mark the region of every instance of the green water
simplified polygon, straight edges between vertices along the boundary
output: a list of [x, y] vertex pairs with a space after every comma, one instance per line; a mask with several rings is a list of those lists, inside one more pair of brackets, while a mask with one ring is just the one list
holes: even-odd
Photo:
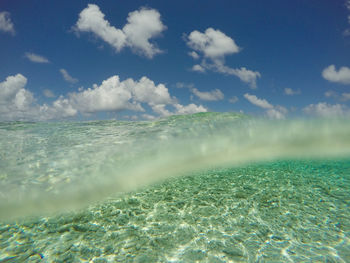
[[209, 113], [185, 116], [177, 116], [155, 122], [124, 122], [108, 121], [77, 123], [4, 123], [0, 125], [0, 223], [0, 262], [350, 262], [350, 125], [348, 120], [299, 120], [279, 122], [257, 121], [242, 115]]

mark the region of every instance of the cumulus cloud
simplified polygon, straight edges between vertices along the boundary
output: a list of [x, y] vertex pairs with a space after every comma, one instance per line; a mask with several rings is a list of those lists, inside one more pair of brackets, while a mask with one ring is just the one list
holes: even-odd
[[155, 113], [161, 116], [169, 116], [173, 114], [167, 109], [165, 104], [154, 104], [152, 105], [151, 106], [151, 107], [154, 113]]
[[286, 95], [290, 95], [289, 96], [301, 94], [301, 93], [300, 89], [296, 90], [294, 90], [290, 88], [285, 88], [284, 90], [284, 94]]
[[160, 35], [167, 27], [162, 23], [160, 14], [157, 10], [144, 8], [129, 13], [128, 15], [127, 22], [122, 29], [120, 29], [110, 25], [109, 21], [105, 20], [105, 16], [97, 5], [93, 4], [89, 4], [86, 8], [82, 10], [74, 29], [78, 32], [89, 32], [111, 45], [118, 53], [125, 47], [131, 48], [133, 52], [151, 58], [155, 55], [162, 52], [155, 44], [150, 42], [151, 39]]
[[24, 56], [29, 60], [32, 62], [37, 63], [49, 63], [49, 60], [43, 56], [32, 53], [26, 52]]
[[334, 65], [331, 65], [329, 66], [323, 70], [322, 74], [323, 78], [331, 82], [339, 83], [344, 84], [350, 84], [350, 68], [346, 67], [342, 67], [337, 71]]
[[192, 71], [203, 72], [209, 70], [238, 77], [241, 81], [249, 84], [251, 88], [256, 88], [256, 80], [262, 75], [258, 72], [249, 70], [244, 67], [238, 68], [237, 69], [231, 68], [225, 65], [225, 56], [237, 53], [241, 50], [234, 40], [219, 30], [214, 30], [213, 28], [209, 28], [203, 33], [196, 30], [192, 31], [185, 39], [187, 44], [193, 51], [189, 52], [189, 55], [195, 59], [200, 58], [199, 52], [202, 56], [201, 64], [197, 64], [192, 67]]
[[217, 59], [222, 58], [227, 55], [239, 52], [239, 48], [236, 44], [234, 40], [223, 33], [219, 30], [214, 30], [213, 28], [209, 28], [203, 33], [196, 30], [191, 32], [188, 38], [187, 45], [191, 48], [199, 52], [203, 53], [204, 56], [213, 59]]
[[[25, 86], [27, 82], [27, 80], [22, 74], [18, 74], [14, 76], [8, 76], [5, 81], [1, 82], [0, 85], [0, 92], [1, 96], [0, 97], [0, 101], [1, 105], [7, 104], [9, 100], [10, 101], [15, 101], [17, 97], [22, 97], [23, 99], [23, 91], [21, 91]], [[16, 95], [19, 94], [18, 96]]]
[[217, 89], [211, 90], [213, 91], [206, 92], [202, 92], [195, 88], [191, 89], [191, 92], [200, 99], [202, 100], [209, 101], [216, 101], [224, 99], [224, 95], [221, 90]]
[[278, 119], [284, 119], [286, 114], [288, 113], [288, 111], [285, 107], [278, 105], [275, 106], [269, 103], [267, 100], [263, 99], [259, 99], [257, 96], [246, 93], [244, 96], [249, 102], [257, 106], [266, 110], [266, 114], [269, 118]]
[[167, 28], [160, 19], [160, 14], [157, 10], [153, 9], [147, 9], [143, 8], [141, 9], [130, 13], [127, 19], [128, 23], [123, 27], [123, 32], [125, 33], [127, 41], [127, 45], [131, 47], [135, 52], [145, 55], [147, 57], [152, 58], [156, 54], [161, 53], [161, 50], [159, 49], [153, 44], [149, 42], [150, 39], [159, 35]]
[[61, 95], [58, 99], [53, 102], [51, 106], [49, 106], [45, 104], [42, 106], [40, 106], [40, 112], [43, 113], [43, 117], [40, 117], [45, 120], [54, 119], [59, 119], [76, 116], [78, 113], [78, 109], [74, 108], [69, 99], [65, 98]]
[[63, 79], [69, 83], [73, 84], [78, 82], [78, 79], [72, 77], [67, 71], [68, 70], [62, 69], [60, 69], [60, 73], [62, 74]]
[[176, 114], [192, 114], [200, 112], [207, 112], [207, 109], [201, 105], [199, 105], [199, 106], [192, 103], [190, 104], [185, 106], [180, 104], [174, 104], [174, 107], [177, 109]]
[[76, 115], [77, 111], [70, 105], [68, 100], [62, 97], [57, 100], [50, 106], [46, 104], [38, 105], [32, 93], [25, 88], [28, 79], [21, 74], [18, 74], [13, 76], [8, 76], [4, 82], [0, 82], [0, 120], [44, 120], [67, 117]]
[[131, 90], [133, 94], [136, 101], [141, 102], [147, 103], [152, 105], [165, 104], [170, 104], [175, 100], [170, 97], [170, 95], [168, 89], [166, 88], [164, 84], [161, 84], [155, 85], [155, 83], [146, 77], [142, 77], [139, 82], [133, 82], [132, 85]]
[[6, 32], [11, 34], [14, 35], [15, 35], [15, 32], [14, 25], [11, 20], [9, 12], [3, 11], [4, 12], [0, 12], [0, 31]]
[[340, 104], [329, 104], [325, 102], [321, 102], [316, 104], [311, 104], [304, 108], [303, 111], [307, 114], [314, 116], [322, 117], [326, 118], [341, 117], [350, 116], [350, 111], [346, 105]]
[[[152, 110], [155, 115], [146, 114], [145, 116], [161, 117], [176, 114], [185, 114], [208, 111], [204, 106], [192, 104], [186, 105], [179, 104], [175, 97], [171, 97], [168, 90], [164, 84], [156, 84], [151, 80], [144, 76], [139, 80], [128, 79], [121, 81], [117, 75], [111, 77], [103, 81], [100, 85], [94, 84], [92, 88], [85, 89], [81, 88], [76, 92], [72, 92], [58, 98], [51, 105], [45, 104], [41, 105], [37, 104], [32, 93], [25, 88], [27, 80], [22, 74], [7, 77], [6, 80], [0, 83], [0, 120], [43, 120], [58, 119], [76, 116], [78, 114], [90, 114], [98, 112], [119, 112], [125, 110], [129, 110], [139, 112], [145, 112], [143, 104], [147, 104]], [[44, 90], [44, 95], [48, 97], [54, 96], [50, 90]]]
[[[152, 110], [156, 114], [162, 117], [177, 114], [183, 114], [207, 111], [202, 105], [189, 104], [191, 105], [184, 106], [178, 103], [176, 98], [170, 96], [169, 91], [164, 84], [160, 84], [156, 85], [153, 81], [146, 77], [142, 77], [140, 80], [136, 81], [130, 78], [120, 82], [119, 76], [115, 75], [103, 81], [99, 87], [96, 83], [93, 87], [79, 92], [69, 94], [69, 103], [81, 113], [92, 113], [102, 111], [116, 111], [129, 110], [143, 112], [145, 111], [141, 103], [146, 103]], [[175, 111], [171, 111], [166, 107], [171, 107], [175, 109]]]
[[122, 82], [120, 81], [119, 76], [113, 76], [105, 80], [104, 80], [100, 86], [94, 83], [93, 87], [79, 92], [70, 93], [69, 96], [70, 103], [82, 113], [91, 113], [105, 111], [119, 111], [127, 109], [130, 110], [135, 110], [144, 111], [140, 104], [134, 103], [131, 100], [133, 96], [131, 90], [135, 82], [131, 79], [128, 79]]

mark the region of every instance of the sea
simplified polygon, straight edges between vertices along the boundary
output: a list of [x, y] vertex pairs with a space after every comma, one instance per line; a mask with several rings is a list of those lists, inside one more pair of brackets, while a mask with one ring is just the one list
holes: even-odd
[[91, 262], [95, 263], [118, 262], [350, 262], [350, 119], [305, 119], [271, 120], [235, 113], [220, 113], [210, 112], [187, 115], [178, 115], [152, 121], [120, 121], [116, 120], [40, 122], [0, 122], [0, 262]]

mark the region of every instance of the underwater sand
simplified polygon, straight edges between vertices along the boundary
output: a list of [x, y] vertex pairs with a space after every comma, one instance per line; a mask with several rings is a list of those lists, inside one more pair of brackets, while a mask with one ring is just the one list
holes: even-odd
[[51, 217], [24, 219], [15, 223], [1, 224], [0, 231], [0, 262], [68, 262], [350, 262], [350, 160], [337, 161], [287, 161], [250, 165], [243, 168], [219, 169], [174, 179], [125, 196], [107, 201], [80, 211]]

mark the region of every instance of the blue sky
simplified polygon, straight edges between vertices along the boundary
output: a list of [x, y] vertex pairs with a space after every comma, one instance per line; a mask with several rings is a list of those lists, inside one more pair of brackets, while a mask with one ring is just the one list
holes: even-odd
[[303, 115], [330, 117], [350, 115], [350, 1], [309, 0], [283, 1], [279, 0], [263, 1], [258, 0], [216, 1], [164, 1], [25, 1], [1, 0], [0, 6], [0, 120], [112, 119], [152, 119], [177, 114], [184, 114], [205, 111], [234, 111], [280, 119]]

